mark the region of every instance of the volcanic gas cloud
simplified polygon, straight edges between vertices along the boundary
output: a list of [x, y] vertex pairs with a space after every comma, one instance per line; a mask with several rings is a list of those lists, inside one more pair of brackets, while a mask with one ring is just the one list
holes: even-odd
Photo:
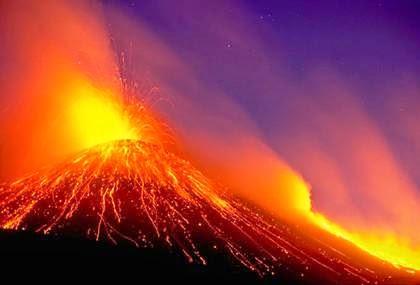
[[[210, 130], [204, 127], [191, 148], [197, 150], [206, 148], [208, 157], [196, 156], [192, 150], [179, 156], [174, 149], [184, 148], [166, 131], [166, 127], [151, 111], [142, 88], [128, 80], [125, 74], [129, 57], [114, 52], [117, 47], [126, 45], [126, 38], [110, 37], [100, 5], [93, 3], [66, 4], [46, 1], [42, 3], [14, 1], [3, 5], [1, 35], [5, 44], [2, 49], [14, 60], [5, 59], [4, 68], [9, 76], [1, 87], [2, 156], [0, 163], [1, 177], [5, 182], [0, 185], [0, 227], [7, 229], [80, 236], [98, 240], [108, 240], [116, 243], [125, 240], [139, 246], [154, 246], [160, 242], [180, 250], [189, 261], [206, 264], [207, 260], [201, 250], [201, 240], [208, 240], [215, 250], [224, 250], [240, 263], [260, 274], [274, 273], [284, 255], [291, 255], [295, 261], [318, 266], [330, 272], [337, 272], [327, 265], [324, 257], [318, 259], [284, 239], [286, 232], [273, 221], [234, 197], [230, 191], [286, 219], [309, 221], [355, 244], [370, 253], [396, 265], [419, 269], [419, 249], [394, 237], [384, 241], [369, 233], [349, 231], [320, 214], [312, 212], [309, 185], [254, 134], [252, 123], [241, 124], [248, 130], [230, 134], [225, 141], [235, 141], [229, 148], [214, 140], [214, 136], [201, 134]], [[132, 32], [135, 39], [141, 39], [142, 43], [130, 42], [145, 47], [140, 65], [156, 58], [156, 63], [150, 63], [152, 72], [167, 68], [175, 68], [192, 78], [189, 70], [149, 32], [116, 13], [112, 18], [116, 27]], [[347, 266], [347, 270], [353, 277], [364, 282], [371, 278], [370, 273]], [[182, 157], [187, 157], [206, 168], [215, 180], [209, 178]], [[222, 157], [225, 164], [221, 164], [210, 156]], [[237, 119], [243, 123], [247, 120], [238, 112]], [[184, 113], [193, 116], [200, 110]], [[224, 188], [219, 182], [228, 185], [230, 189]], [[132, 62], [138, 62], [133, 55]]]

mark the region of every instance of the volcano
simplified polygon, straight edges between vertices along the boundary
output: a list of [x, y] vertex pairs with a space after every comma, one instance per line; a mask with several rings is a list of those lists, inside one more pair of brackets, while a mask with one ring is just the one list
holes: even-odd
[[261, 278], [274, 278], [278, 273], [290, 270], [299, 280], [316, 273], [310, 280], [318, 280], [321, 275], [325, 284], [339, 279], [341, 283], [364, 284], [393, 280], [389, 273], [402, 275], [397, 269], [366, 256], [353, 258], [342, 251], [346, 246], [331, 246], [340, 243], [328, 241], [328, 245], [322, 234], [306, 233], [298, 228], [273, 218], [244, 201], [229, 194], [220, 185], [216, 185], [187, 161], [168, 151], [164, 147], [136, 140], [121, 140], [99, 145], [84, 151], [53, 168], [43, 170], [11, 183], [5, 183], [0, 186], [0, 228], [14, 232], [38, 233], [42, 236], [65, 238], [80, 238], [107, 244], [130, 244], [133, 249], [158, 249], [184, 257], [185, 262], [201, 266], [213, 266], [213, 255], [229, 256], [228, 262]]

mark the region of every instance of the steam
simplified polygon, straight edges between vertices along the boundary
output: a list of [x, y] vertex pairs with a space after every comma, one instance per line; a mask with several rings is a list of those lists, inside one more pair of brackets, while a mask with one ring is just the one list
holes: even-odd
[[[323, 71], [314, 74], [307, 85], [300, 92], [304, 94], [315, 93], [317, 97], [300, 96], [298, 101], [288, 105], [294, 115], [288, 118], [297, 126], [287, 134], [278, 134], [272, 138], [277, 141], [278, 150], [282, 150], [287, 158], [314, 187], [313, 199], [315, 207], [354, 229], [378, 227], [386, 231], [391, 231], [410, 236], [417, 240], [416, 230], [413, 230], [412, 217], [419, 215], [419, 199], [415, 179], [409, 175], [403, 166], [403, 162], [397, 158], [398, 150], [393, 149], [389, 139], [385, 135], [375, 117], [371, 115], [357, 98], [355, 92], [333, 73]], [[394, 126], [399, 130], [404, 130], [404, 125], [396, 126], [398, 118], [406, 117], [395, 113]]]

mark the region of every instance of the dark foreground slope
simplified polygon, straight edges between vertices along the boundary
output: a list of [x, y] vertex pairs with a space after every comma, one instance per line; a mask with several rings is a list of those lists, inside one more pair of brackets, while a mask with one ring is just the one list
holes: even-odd
[[[58, 276], [62, 281], [85, 282], [111, 281], [120, 284], [159, 284], [163, 282], [170, 284], [183, 284], [187, 283], [204, 284], [219, 282], [234, 282], [230, 284], [393, 284], [420, 284], [418, 275], [407, 274], [369, 256], [348, 244], [340, 241], [325, 233], [318, 233], [316, 239], [312, 239], [305, 234], [299, 235], [295, 228], [291, 227], [289, 232], [290, 236], [284, 236], [292, 243], [308, 254], [312, 254], [315, 260], [321, 260], [325, 266], [331, 267], [337, 274], [323, 270], [316, 266], [316, 262], [310, 264], [302, 259], [302, 264], [296, 263], [295, 258], [285, 262], [274, 276], [266, 276], [262, 278], [240, 265], [228, 255], [213, 250], [209, 247], [204, 251], [209, 260], [206, 266], [187, 262], [185, 257], [165, 247], [147, 248], [137, 248], [128, 243], [115, 245], [75, 238], [66, 238], [50, 235], [43, 235], [26, 232], [4, 231], [0, 232], [0, 264], [3, 272], [12, 273], [18, 279], [22, 277], [32, 280], [55, 280]], [[348, 266], [363, 267], [370, 273], [369, 277], [362, 271], [361, 277], [366, 279], [366, 282], [360, 281], [355, 283], [355, 278], [345, 270], [344, 261]], [[333, 243], [334, 247], [325, 245], [324, 242]], [[339, 250], [341, 257], [334, 256]]]

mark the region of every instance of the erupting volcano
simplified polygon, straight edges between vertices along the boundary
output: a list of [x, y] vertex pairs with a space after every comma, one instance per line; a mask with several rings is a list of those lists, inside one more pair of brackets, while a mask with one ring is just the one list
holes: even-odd
[[[231, 28], [225, 50], [245, 46], [232, 61], [232, 67], [215, 65], [206, 58], [201, 65], [200, 56], [208, 53], [207, 49], [186, 56], [166, 44], [155, 31], [107, 1], [43, 2], [10, 1], [1, 12], [0, 38], [6, 43], [1, 49], [0, 75], [1, 91], [0, 104], [0, 155], [0, 239], [9, 234], [19, 242], [18, 235], [30, 234], [40, 238], [74, 239], [119, 250], [125, 246], [140, 255], [160, 250], [179, 259], [182, 268], [222, 268], [222, 276], [241, 274], [260, 280], [310, 284], [393, 284], [418, 282], [420, 268], [418, 238], [412, 222], [419, 210], [415, 176], [404, 172], [379, 131], [353, 98], [321, 77], [315, 77], [331, 96], [300, 87], [304, 80], [289, 88], [278, 88], [279, 80], [270, 60], [263, 59], [262, 45], [253, 45], [252, 28]], [[222, 23], [223, 34], [209, 35], [216, 43], [210, 50], [217, 50], [226, 31]], [[170, 110], [152, 105], [161, 99], [173, 104]], [[211, 78], [201, 71], [207, 68], [214, 71], [214, 87]], [[9, 245], [0, 242], [0, 253]], [[213, 18], [208, 22], [206, 28], [213, 27]], [[270, 99], [266, 92], [275, 94], [275, 100]], [[159, 260], [154, 271], [161, 272]], [[221, 63], [231, 57], [223, 54]], [[129, 263], [137, 266], [139, 258]], [[218, 80], [219, 73], [228, 79]], [[162, 86], [162, 93], [154, 94]]]
[[[383, 265], [376, 265], [371, 269], [347, 256], [334, 247], [324, 245], [322, 241], [295, 228], [282, 223], [228, 193], [223, 187], [212, 182], [190, 163], [167, 150], [165, 146], [129, 137], [142, 137], [118, 109], [108, 108], [108, 98], [99, 96], [95, 105], [97, 113], [127, 124], [116, 124], [107, 130], [108, 137], [121, 139], [103, 142], [103, 132], [98, 136], [88, 136], [87, 142], [95, 144], [52, 168], [47, 168], [10, 183], [0, 184], [0, 227], [4, 229], [34, 232], [57, 236], [70, 236], [114, 243], [132, 243], [135, 247], [146, 248], [165, 247], [182, 255], [190, 263], [208, 265], [208, 250], [231, 256], [237, 264], [257, 273], [260, 277], [275, 275], [289, 266], [299, 271], [301, 275], [324, 272], [326, 280], [335, 280], [339, 275], [342, 281], [367, 283], [374, 281], [386, 281], [389, 277], [383, 273]], [[92, 126], [92, 131], [100, 128], [102, 120]], [[76, 121], [84, 112], [77, 109]], [[388, 267], [385, 272], [393, 271]], [[157, 138], [148, 138], [150, 142]]]

